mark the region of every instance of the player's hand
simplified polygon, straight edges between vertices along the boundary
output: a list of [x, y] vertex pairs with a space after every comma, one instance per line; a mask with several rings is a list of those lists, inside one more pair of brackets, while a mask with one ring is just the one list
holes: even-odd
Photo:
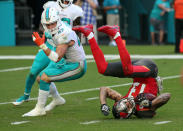
[[105, 116], [109, 115], [109, 113], [110, 109], [108, 105], [104, 104], [102, 104], [101, 107], [101, 111]]
[[32, 37], [33, 40], [39, 47], [44, 44], [45, 40], [45, 36], [44, 33], [42, 37], [39, 37], [41, 36], [37, 33], [39, 32], [33, 32]]
[[141, 93], [137, 95], [136, 99], [136, 103], [137, 103], [141, 106], [146, 107], [150, 107], [152, 102], [146, 98], [145, 93]]
[[144, 93], [139, 93], [141, 94], [138, 94], [136, 98], [136, 102], [140, 102], [139, 103], [144, 100], [146, 100], [146, 97]]

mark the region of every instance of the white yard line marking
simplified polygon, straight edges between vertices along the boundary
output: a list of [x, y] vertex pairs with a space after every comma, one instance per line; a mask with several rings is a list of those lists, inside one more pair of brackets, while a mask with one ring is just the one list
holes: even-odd
[[87, 101], [89, 101], [99, 99], [99, 97], [94, 97], [85, 99]]
[[21, 121], [17, 122], [12, 122], [11, 125], [18, 125], [30, 122], [31, 121]]
[[14, 71], [23, 70], [30, 69], [32, 67], [30, 66], [26, 67], [22, 67], [16, 68], [6, 69], [0, 70], [0, 72], [7, 72]]
[[[138, 58], [143, 58], [158, 59], [183, 59], [183, 55], [131, 55], [131, 58], [140, 59]], [[5, 60], [9, 59], [16, 60], [14, 59], [20, 60], [29, 59], [33, 59], [36, 57], [33, 55], [16, 55], [12, 56], [0, 56], [0, 60]], [[22, 67], [16, 68], [6, 69], [0, 70], [0, 72], [3, 72], [16, 71], [29, 69], [32, 67], [30, 66], [28, 67]], [[109, 55], [105, 55], [106, 60], [111, 60], [120, 59], [119, 55], [117, 55], [107, 54]], [[93, 56], [91, 55], [86, 55], [87, 63], [96, 62], [93, 60]]]
[[93, 120], [95, 121], [90, 121], [82, 122], [79, 124], [84, 124], [85, 125], [97, 123], [102, 122], [99, 120]]
[[165, 80], [177, 78], [182, 77], [183, 75], [176, 75], [174, 76], [170, 76], [164, 77], [161, 79]]
[[[93, 91], [99, 90], [101, 88], [92, 88], [90, 89], [86, 89], [70, 92], [62, 93], [59, 95], [63, 95], [61, 96], [66, 95], [81, 93]], [[110, 86], [105, 86], [109, 88], [121, 87], [130, 85], [133, 83], [125, 83], [127, 84], [114, 85]], [[177, 75], [173, 76], [163, 77], [164, 80], [173, 79], [181, 77], [181, 75]], [[0, 105], [9, 104], [13, 102], [2, 102], [4, 103], [0, 103]], [[37, 100], [37, 98], [32, 98], [29, 100]]]
[[162, 121], [160, 122], [156, 122], [153, 124], [157, 125], [164, 124], [172, 122], [173, 121]]
[[[183, 55], [142, 55], [134, 54], [136, 55], [131, 55], [130, 54], [131, 58], [135, 58], [139, 59], [143, 58], [158, 59], [183, 59]], [[0, 58], [0, 60], [5, 60], [10, 59], [15, 60], [15, 59], [17, 60], [26, 59], [30, 60], [28, 59], [35, 59], [35, 56], [33, 55], [7, 55], [9, 56], [5, 55], [1, 55]], [[120, 58], [118, 54], [114, 55], [115, 54], [106, 54], [105, 57], [107, 59], [118, 59]], [[86, 58], [89, 59], [93, 59], [93, 55], [86, 55]]]
[[35, 59], [35, 55], [7, 55], [9, 56], [5, 55], [1, 55], [0, 58], [0, 60], [6, 60], [10, 59], [15, 60], [20, 60], [24, 59], [23, 60], [27, 59], [31, 59], [29, 60], [34, 59]]

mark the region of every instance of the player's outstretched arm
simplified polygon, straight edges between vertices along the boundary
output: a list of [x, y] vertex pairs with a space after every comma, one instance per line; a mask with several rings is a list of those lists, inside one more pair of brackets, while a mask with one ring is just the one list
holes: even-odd
[[151, 109], [154, 111], [156, 110], [168, 102], [171, 96], [170, 93], [164, 93], [160, 95], [153, 100], [152, 103]]
[[106, 104], [106, 98], [109, 98], [113, 100], [118, 101], [122, 98], [122, 95], [116, 91], [111, 89], [107, 87], [101, 87], [100, 90], [100, 103], [102, 104]]
[[72, 45], [76, 42], [73, 41], [70, 41], [66, 44], [62, 44], [60, 43], [57, 47], [56, 52], [52, 51], [46, 46], [45, 41], [45, 36], [44, 34], [41, 38], [40, 35], [37, 33], [39, 32], [33, 32], [32, 39], [33, 37], [33, 40], [37, 45], [38, 46], [42, 49], [43, 49], [43, 50], [48, 57], [53, 61], [56, 62], [60, 61], [60, 60], [64, 55], [67, 50], [68, 46]]
[[105, 87], [101, 87], [100, 90], [100, 99], [101, 107], [101, 111], [105, 116], [109, 115], [109, 113], [110, 109], [108, 105], [107, 106], [106, 98], [109, 98], [116, 101], [120, 100], [122, 98], [121, 94], [120, 94], [117, 92], [109, 88]]

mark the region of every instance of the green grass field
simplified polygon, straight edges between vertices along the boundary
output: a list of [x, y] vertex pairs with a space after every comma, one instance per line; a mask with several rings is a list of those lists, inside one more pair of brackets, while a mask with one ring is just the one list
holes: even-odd
[[[138, 131], [183, 131], [183, 106], [182, 102], [183, 98], [182, 94], [183, 92], [183, 88], [180, 83], [180, 78], [170, 78], [179, 75], [182, 67], [183, 67], [183, 59], [156, 59], [155, 61], [159, 68], [159, 75], [164, 78], [164, 88], [163, 92], [171, 92], [171, 100], [163, 107], [157, 110], [156, 116], [152, 119], [139, 119], [135, 117], [127, 120], [114, 120], [111, 112], [107, 117], [102, 115], [100, 111], [99, 95], [99, 90], [95, 89], [104, 86], [110, 86], [121, 85], [121, 86], [112, 88], [118, 91], [125, 96], [130, 86], [124, 86], [122, 84], [131, 83], [133, 79], [124, 79], [109, 77], [105, 77], [97, 73], [96, 63], [92, 62], [88, 63], [88, 69], [86, 75], [80, 79], [74, 81], [70, 81], [62, 83], [56, 83], [58, 90], [66, 100], [66, 104], [56, 108], [45, 116], [37, 117], [29, 117], [23, 118], [22, 115], [34, 108], [36, 101], [34, 100], [25, 103], [19, 106], [14, 106], [10, 103], [23, 94], [26, 76], [30, 69], [15, 71], [3, 72], [3, 70], [8, 69], [31, 66], [33, 60], [0, 60], [0, 127], [0, 131], [42, 131], [106, 131], [115, 131], [119, 130], [124, 131], [131, 131], [129, 130]], [[169, 45], [167, 46], [137, 46], [131, 45], [127, 47], [131, 55], [132, 54], [155, 55], [173, 55], [174, 46]], [[21, 46], [17, 47], [0, 47], [0, 56], [5, 55], [36, 55], [38, 48], [35, 46]], [[100, 46], [105, 54], [118, 54], [117, 47]], [[31, 98], [36, 98], [38, 94], [38, 85], [36, 82], [32, 89]], [[89, 46], [84, 46], [87, 55], [91, 54]], [[12, 125], [13, 122], [20, 122], [23, 121], [28, 121], [27, 123], [16, 125]], [[169, 121], [169, 123], [161, 124], [154, 124], [161, 121]], [[112, 109], [113, 102], [114, 101], [108, 100], [108, 104]], [[95, 123], [83, 124], [86, 122], [93, 122]], [[93, 98], [95, 99], [88, 100], [88, 98]], [[47, 101], [50, 102], [51, 98]], [[92, 89], [94, 90], [87, 90]]]

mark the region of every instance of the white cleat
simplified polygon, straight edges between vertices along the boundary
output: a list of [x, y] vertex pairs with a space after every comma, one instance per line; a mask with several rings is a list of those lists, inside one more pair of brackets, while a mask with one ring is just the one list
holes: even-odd
[[50, 104], [49, 104], [45, 107], [45, 111], [50, 111], [56, 107], [57, 106], [65, 104], [66, 101], [65, 100], [63, 97], [58, 98], [60, 99], [56, 99], [52, 100]]
[[46, 115], [46, 113], [45, 109], [39, 109], [41, 108], [37, 109], [39, 108], [35, 108], [29, 112], [22, 115], [22, 117], [28, 117], [41, 116]]
[[29, 100], [29, 95], [24, 95], [20, 97], [14, 102], [11, 103], [16, 106], [20, 105], [25, 102], [28, 102]]

